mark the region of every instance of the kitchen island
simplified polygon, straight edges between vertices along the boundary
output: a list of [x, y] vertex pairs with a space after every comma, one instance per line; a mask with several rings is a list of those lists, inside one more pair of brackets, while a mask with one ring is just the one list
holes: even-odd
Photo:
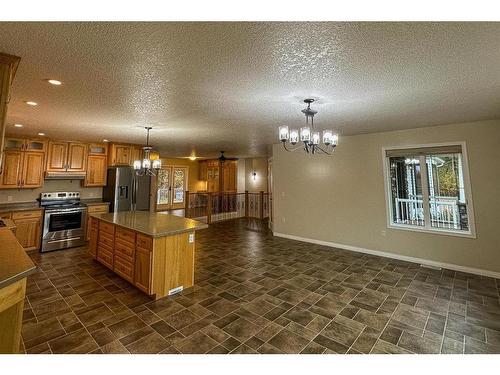
[[153, 213], [140, 211], [130, 212], [123, 212], [90, 214], [90, 240], [88, 248], [91, 256], [99, 262], [141, 290], [157, 299], [167, 296], [194, 285], [194, 265], [195, 231], [209, 227], [205, 223], [164, 213]]
[[36, 267], [16, 238], [8, 226], [0, 228], [0, 337], [0, 353], [18, 353], [20, 342], [24, 303], [26, 288], [26, 280], [27, 276], [34, 272]]

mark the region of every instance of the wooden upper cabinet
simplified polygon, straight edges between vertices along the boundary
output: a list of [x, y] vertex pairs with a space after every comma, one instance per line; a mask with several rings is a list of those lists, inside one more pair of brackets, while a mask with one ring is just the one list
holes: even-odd
[[84, 182], [84, 186], [106, 186], [107, 168], [107, 157], [99, 155], [89, 155], [87, 163], [86, 177]]
[[206, 181], [207, 179], [207, 161], [205, 160], [201, 161], [199, 161], [199, 165], [198, 178], [199, 180]]
[[85, 172], [86, 168], [87, 148], [87, 144], [78, 142], [50, 141], [48, 145], [48, 153], [46, 167], [46, 172]]
[[5, 142], [4, 149], [6, 151], [23, 151], [24, 149], [25, 143], [25, 139], [19, 138], [14, 138], [8, 137], [10, 138], [5, 138]]
[[129, 165], [131, 164], [131, 151], [132, 147], [129, 145], [111, 144], [109, 150], [109, 157], [108, 162], [110, 166]]
[[5, 141], [5, 154], [2, 171], [0, 175], [0, 188], [4, 189], [13, 188], [35, 188], [43, 186], [43, 174], [45, 153], [47, 142], [44, 140], [13, 138], [8, 137]]
[[134, 160], [142, 160], [142, 147], [134, 145], [119, 144], [113, 143], [109, 145], [108, 164], [110, 166], [129, 166], [133, 165]]
[[137, 160], [142, 160], [142, 148], [140, 147], [132, 147], [131, 149], [131, 153], [130, 164], [133, 165], [134, 161]]
[[68, 143], [66, 142], [50, 141], [48, 145], [48, 153], [47, 158], [46, 171], [51, 172], [62, 172], [66, 171], [66, 162], [68, 150]]
[[2, 164], [2, 173], [0, 176], [0, 188], [16, 188], [20, 187], [21, 183], [21, 178], [22, 170], [21, 172], [22, 162], [22, 151], [5, 150]]
[[106, 156], [108, 153], [108, 144], [104, 143], [90, 143], [88, 146], [88, 154], [91, 155], [97, 155]]
[[223, 166], [223, 191], [227, 192], [230, 191], [236, 191], [237, 189], [237, 166], [235, 161], [226, 161]]
[[24, 153], [23, 162], [21, 184], [23, 188], [35, 188], [43, 186], [43, 172], [44, 154], [40, 152], [36, 151], [28, 151]]
[[86, 169], [86, 163], [87, 145], [84, 143], [69, 142], [68, 145], [67, 168], [67, 172], [84, 172]]

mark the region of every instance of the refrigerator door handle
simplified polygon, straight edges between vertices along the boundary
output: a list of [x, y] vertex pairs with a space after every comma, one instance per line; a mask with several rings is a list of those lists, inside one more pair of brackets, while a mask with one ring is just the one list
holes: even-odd
[[135, 211], [136, 207], [136, 203], [137, 185], [137, 180], [134, 175], [134, 177], [132, 179], [132, 183], [131, 208], [132, 211]]

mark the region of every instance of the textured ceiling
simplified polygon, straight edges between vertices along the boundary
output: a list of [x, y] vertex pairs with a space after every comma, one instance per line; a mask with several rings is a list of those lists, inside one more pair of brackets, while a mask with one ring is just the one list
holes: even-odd
[[[23, 129], [8, 127], [9, 133], [34, 135], [42, 130], [50, 137], [81, 140], [98, 140], [104, 138], [116, 141], [143, 143], [145, 136], [144, 125], [153, 126], [152, 143], [166, 156], [189, 156], [193, 150], [198, 156], [214, 156], [223, 148], [230, 157], [264, 155], [269, 144], [276, 142], [276, 128], [282, 124], [298, 127], [303, 124], [302, 99], [312, 97], [319, 101], [312, 107], [319, 111], [314, 121], [318, 128], [332, 127], [344, 135], [489, 119], [500, 118], [500, 23], [305, 23], [242, 22], [238, 23], [0, 23], [0, 51], [22, 57], [14, 85], [7, 123], [24, 123]], [[64, 85], [56, 87], [44, 82], [48, 78], [60, 79]], [[38, 102], [38, 107], [26, 106], [26, 99]]]

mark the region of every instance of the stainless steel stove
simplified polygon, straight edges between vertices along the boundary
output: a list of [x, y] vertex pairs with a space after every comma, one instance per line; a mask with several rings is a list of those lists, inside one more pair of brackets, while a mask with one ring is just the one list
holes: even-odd
[[86, 206], [80, 202], [80, 192], [45, 192], [40, 194], [40, 206], [45, 208], [43, 226], [41, 252], [44, 252], [84, 245], [85, 243], [85, 230], [87, 210]]

